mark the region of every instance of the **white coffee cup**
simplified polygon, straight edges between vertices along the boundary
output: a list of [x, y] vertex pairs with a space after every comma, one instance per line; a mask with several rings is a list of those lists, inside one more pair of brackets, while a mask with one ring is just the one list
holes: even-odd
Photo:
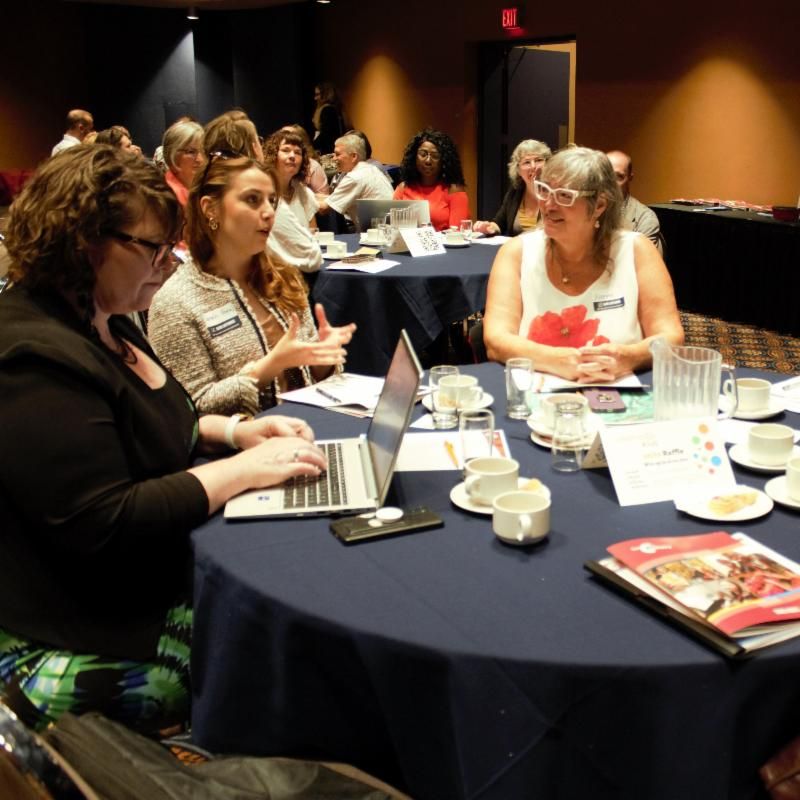
[[475, 376], [459, 374], [444, 377], [438, 383], [438, 404], [445, 408], [455, 408], [460, 409], [473, 408], [480, 404], [483, 397], [483, 391]]
[[479, 457], [469, 460], [464, 468], [465, 481], [464, 488], [471, 501], [481, 505], [491, 505], [496, 496], [517, 489], [519, 474], [519, 463], [513, 459], [502, 457]]
[[[736, 380], [737, 387], [738, 401], [737, 412], [755, 412], [766, 410], [769, 406], [771, 383], [767, 380], [755, 378], [742, 378]], [[728, 384], [729, 380], [724, 383]]]
[[551, 500], [548, 496], [517, 490], [501, 494], [495, 497], [493, 503], [493, 530], [500, 540], [516, 544], [532, 544], [542, 539], [549, 533]]
[[323, 245], [327, 245], [334, 242], [335, 236], [333, 232], [329, 231], [317, 231], [316, 237], [318, 242], [321, 246]]
[[800, 457], [790, 458], [787, 464], [786, 475], [786, 491], [790, 498], [800, 503]]
[[448, 244], [466, 244], [466, 239], [460, 231], [451, 231], [449, 230], [445, 232], [445, 242]]
[[328, 246], [326, 251], [328, 256], [336, 258], [341, 258], [346, 256], [347, 252], [347, 243], [334, 241], [326, 245]]
[[380, 231], [376, 228], [369, 228], [366, 232], [365, 237], [365, 241], [371, 243], [376, 243], [382, 240]]
[[748, 439], [748, 447], [750, 459], [755, 463], [767, 466], [778, 466], [786, 464], [790, 457], [794, 444], [794, 433], [793, 429], [785, 425], [773, 423], [756, 424], [750, 429]]
[[553, 430], [555, 426], [555, 422], [558, 406], [564, 403], [577, 403], [582, 406], [584, 416], [588, 414], [588, 402], [584, 395], [577, 393], [560, 393], [547, 395], [543, 396], [540, 402], [540, 420], [548, 429]]

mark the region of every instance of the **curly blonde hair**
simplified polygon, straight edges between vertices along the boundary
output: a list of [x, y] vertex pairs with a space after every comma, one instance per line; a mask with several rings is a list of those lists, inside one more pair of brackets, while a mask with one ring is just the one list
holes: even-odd
[[[201, 208], [201, 198], [208, 197], [220, 204], [236, 175], [254, 167], [269, 176], [277, 192], [278, 181], [274, 171], [255, 160], [247, 157], [233, 158], [218, 156], [210, 159], [205, 169], [197, 174], [190, 191], [186, 209], [187, 217], [187, 240], [192, 257], [201, 269], [208, 271], [210, 262], [215, 252], [214, 232]], [[306, 285], [296, 268], [271, 261], [264, 252], [253, 257], [249, 282], [258, 293], [282, 311], [301, 313], [308, 305]]]
[[79, 311], [88, 325], [94, 315], [93, 294], [96, 276], [89, 256], [108, 231], [117, 230], [140, 220], [147, 210], [163, 223], [164, 240], [179, 240], [183, 214], [175, 196], [156, 167], [136, 155], [109, 145], [94, 145], [69, 148], [43, 163], [12, 204], [7, 234], [7, 248], [12, 260], [9, 275], [14, 282], [35, 290], [73, 292], [78, 300]]

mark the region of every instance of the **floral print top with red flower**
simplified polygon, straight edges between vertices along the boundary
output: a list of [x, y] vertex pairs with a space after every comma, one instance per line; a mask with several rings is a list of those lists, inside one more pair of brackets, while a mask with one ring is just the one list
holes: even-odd
[[520, 280], [523, 308], [519, 334], [537, 343], [553, 346], [578, 348], [587, 345], [596, 345], [608, 342], [627, 344], [641, 341], [643, 336], [638, 317], [638, 290], [633, 249], [635, 232], [619, 231], [612, 241], [609, 267], [585, 292], [577, 296], [569, 296], [552, 284], [547, 275], [545, 256], [546, 250], [546, 238], [543, 231], [539, 230], [522, 235], [523, 249]]

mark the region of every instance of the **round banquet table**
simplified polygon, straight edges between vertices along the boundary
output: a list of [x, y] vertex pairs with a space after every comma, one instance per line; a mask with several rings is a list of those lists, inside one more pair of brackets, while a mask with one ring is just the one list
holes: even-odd
[[[564, 475], [550, 471], [550, 453], [530, 443], [526, 424], [503, 417], [503, 372], [498, 364], [467, 368], [495, 398], [495, 411], [524, 477], [537, 476], [552, 489], [552, 530], [546, 543], [523, 548], [504, 545], [493, 536], [490, 518], [459, 510], [449, 502], [449, 491], [461, 477], [454, 471], [396, 473], [388, 502], [402, 506], [427, 505], [445, 518], [444, 528], [348, 546], [331, 536], [326, 518], [226, 522], [218, 514], [194, 534], [196, 580], [193, 656], [193, 738], [213, 751], [306, 757], [351, 762], [408, 791], [416, 800], [470, 798], [598, 798], [666, 800], [764, 797], [756, 769], [800, 730], [800, 642], [796, 639], [733, 663], [607, 587], [582, 569], [585, 561], [603, 556], [610, 543], [644, 535], [677, 535], [713, 531], [719, 525], [687, 517], [668, 502], [620, 508], [607, 469]], [[800, 561], [800, 516], [777, 505], [769, 516], [732, 527]], [[282, 407], [311, 421], [318, 436], [356, 435], [365, 422], [309, 407]], [[738, 480], [762, 489], [767, 477], [733, 466]], [[786, 413], [777, 420], [800, 426], [800, 416]]]
[[[356, 271], [322, 270], [312, 277], [311, 301], [322, 303], [332, 324], [339, 325], [355, 322], [360, 327], [348, 347], [347, 371], [361, 374], [385, 376], [401, 329], [406, 329], [417, 352], [422, 352], [452, 323], [463, 319], [484, 308], [489, 271], [498, 247], [473, 243], [469, 247], [448, 249], [447, 253], [415, 258], [407, 254], [384, 254], [385, 259], [400, 262], [396, 266], [375, 275]], [[337, 236], [348, 244], [348, 252], [358, 249], [358, 234]]]

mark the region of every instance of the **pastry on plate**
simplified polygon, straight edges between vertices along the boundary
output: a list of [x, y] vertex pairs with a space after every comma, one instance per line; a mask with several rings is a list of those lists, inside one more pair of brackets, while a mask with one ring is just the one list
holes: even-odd
[[756, 491], [747, 491], [715, 496], [709, 501], [709, 508], [713, 513], [721, 515], [729, 515], [739, 511], [744, 508], [756, 503], [758, 495]]

